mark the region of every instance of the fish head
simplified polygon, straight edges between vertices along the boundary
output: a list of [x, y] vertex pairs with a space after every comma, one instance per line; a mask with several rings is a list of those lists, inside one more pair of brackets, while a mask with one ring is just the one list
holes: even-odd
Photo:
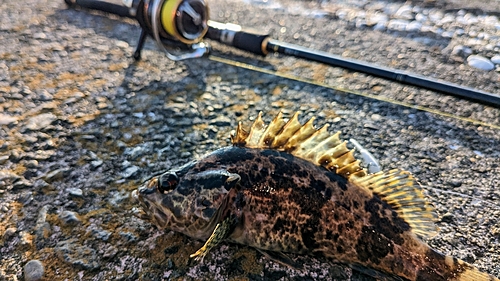
[[161, 229], [165, 229], [183, 233], [191, 237], [199, 239], [205, 239], [210, 235], [226, 209], [229, 191], [239, 183], [240, 176], [223, 169], [217, 169], [200, 171], [193, 168], [195, 164], [191, 163], [180, 169], [171, 170], [154, 177], [132, 192], [132, 197], [141, 205], [140, 217], [150, 221]]

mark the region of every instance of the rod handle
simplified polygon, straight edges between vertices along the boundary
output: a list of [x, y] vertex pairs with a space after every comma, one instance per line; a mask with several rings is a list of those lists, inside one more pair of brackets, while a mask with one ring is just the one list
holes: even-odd
[[227, 23], [221, 23], [212, 21], [208, 21], [209, 28], [207, 33], [205, 37], [236, 48], [259, 55], [264, 56], [268, 54], [267, 47], [267, 42], [270, 35], [262, 35], [249, 32], [241, 30], [241, 26], [233, 24]]

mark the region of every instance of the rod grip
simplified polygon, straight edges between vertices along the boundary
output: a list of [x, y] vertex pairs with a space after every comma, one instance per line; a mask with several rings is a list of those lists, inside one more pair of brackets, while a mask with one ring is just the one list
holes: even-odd
[[207, 33], [205, 37], [242, 50], [250, 52], [255, 54], [264, 56], [268, 54], [267, 47], [267, 41], [270, 35], [262, 35], [249, 32], [245, 31], [242, 31], [240, 26], [233, 24], [225, 24], [212, 21], [209, 21], [209, 28]]
[[241, 31], [234, 34], [233, 46], [239, 49], [247, 51], [255, 54], [264, 56], [268, 53], [266, 49], [265, 43], [264, 41], [269, 37], [266, 35], [258, 35]]

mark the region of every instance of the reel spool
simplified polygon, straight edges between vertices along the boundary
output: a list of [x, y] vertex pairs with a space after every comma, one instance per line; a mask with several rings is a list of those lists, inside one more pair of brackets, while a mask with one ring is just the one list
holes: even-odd
[[147, 34], [152, 36], [160, 48], [165, 51], [168, 58], [174, 60], [179, 60], [200, 57], [209, 51], [209, 46], [201, 41], [208, 30], [208, 24], [209, 12], [208, 7], [204, 0], [124, 0], [124, 5], [130, 8], [129, 13], [134, 15], [139, 22], [142, 28], [141, 36], [138, 45], [134, 54], [134, 58], [139, 59], [141, 50]]

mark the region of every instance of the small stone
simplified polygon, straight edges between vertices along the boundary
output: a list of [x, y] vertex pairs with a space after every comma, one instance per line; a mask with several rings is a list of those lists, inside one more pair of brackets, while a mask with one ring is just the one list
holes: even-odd
[[17, 122], [17, 119], [18, 118], [3, 114], [0, 114], [0, 125], [8, 125]]
[[379, 24], [383, 24], [387, 23], [388, 19], [388, 16], [382, 13], [374, 13], [372, 14], [368, 14], [366, 18], [366, 25], [369, 26], [373, 26]]
[[59, 215], [59, 218], [66, 224], [70, 225], [73, 224], [77, 224], [81, 223], [81, 221], [78, 217], [77, 213], [70, 211], [64, 210], [66, 211], [62, 211]]
[[495, 67], [493, 63], [488, 59], [484, 57], [477, 55], [472, 55], [467, 58], [467, 60], [468, 64], [473, 67], [479, 69], [487, 71], [493, 70]]
[[24, 205], [28, 205], [34, 199], [33, 196], [33, 192], [31, 191], [27, 191], [20, 194], [17, 200], [18, 202]]
[[401, 19], [405, 19], [409, 20], [413, 19], [413, 15], [412, 8], [410, 5], [403, 5], [398, 9], [394, 15], [395, 18]]
[[364, 127], [370, 129], [375, 130], [379, 130], [380, 128], [379, 126], [372, 122], [366, 122], [364, 125]]
[[92, 162], [91, 160], [90, 166], [91, 164], [91, 169], [94, 170], [101, 166], [103, 163], [103, 161], [101, 160], [93, 160]]
[[46, 221], [47, 217], [47, 214], [50, 207], [49, 205], [46, 205], [41, 208], [40, 208], [37, 219], [35, 228], [35, 232], [37, 237], [37, 242], [38, 242], [44, 238], [50, 231], [50, 224]]
[[48, 36], [46, 34], [42, 32], [37, 32], [39, 33], [34, 33], [33, 36], [34, 39], [44, 39]]
[[105, 241], [108, 241], [110, 236], [111, 236], [111, 232], [105, 230], [99, 229], [92, 229], [92, 233], [95, 238]]
[[4, 164], [8, 161], [10, 156], [8, 155], [1, 155], [0, 158], [0, 164]]
[[372, 114], [371, 117], [372, 120], [375, 121], [380, 121], [382, 118], [382, 116], [378, 114]]
[[118, 249], [115, 247], [110, 245], [104, 252], [103, 255], [104, 258], [112, 258], [118, 253]]
[[127, 167], [122, 173], [122, 176], [125, 178], [133, 178], [138, 172], [139, 171], [139, 167], [135, 166], [129, 166], [131, 167]]
[[37, 160], [46, 160], [50, 158], [51, 156], [55, 154], [55, 151], [51, 150], [38, 150], [33, 154], [33, 158]]
[[24, 272], [25, 280], [28, 281], [35, 281], [40, 280], [43, 278], [44, 272], [44, 267], [41, 261], [37, 260], [30, 260], [24, 267]]
[[416, 32], [420, 30], [422, 26], [422, 23], [421, 23], [417, 21], [413, 21], [409, 23], [406, 27], [406, 31], [411, 32]]
[[135, 242], [137, 240], [137, 236], [134, 234], [130, 232], [128, 232], [120, 231], [119, 233], [121, 237], [122, 237], [128, 242]]
[[98, 258], [95, 250], [89, 247], [82, 245], [78, 240], [73, 238], [63, 241], [57, 243], [54, 249], [57, 255], [64, 261], [72, 265], [88, 270], [94, 270], [99, 268]]
[[38, 161], [36, 160], [28, 160], [27, 162], [26, 160], [25, 167], [28, 168], [34, 168], [38, 167]]
[[26, 127], [30, 130], [35, 131], [44, 129], [52, 124], [57, 118], [54, 114], [50, 113], [44, 113], [32, 117], [28, 119]]
[[14, 182], [12, 186], [13, 190], [16, 190], [28, 188], [32, 187], [32, 184], [28, 181], [24, 179], [22, 179], [15, 182]]
[[42, 179], [39, 179], [34, 182], [33, 187], [38, 190], [41, 189], [48, 187], [50, 185], [47, 182]]
[[451, 53], [453, 55], [461, 56], [463, 57], [467, 57], [471, 55], [472, 53], [472, 49], [468, 47], [466, 47], [462, 45], [458, 45], [454, 47]]
[[495, 64], [500, 64], [500, 55], [496, 55], [491, 58], [491, 62], [493, 62]]
[[14, 227], [10, 227], [6, 229], [3, 235], [4, 240], [9, 238], [13, 236], [16, 232], [17, 230], [18, 229]]
[[459, 187], [461, 186], [463, 182], [461, 180], [455, 179], [453, 179], [447, 182], [451, 187], [457, 188], [455, 187]]
[[83, 197], [83, 191], [79, 188], [69, 188], [65, 190], [67, 191], [69, 195], [76, 197]]
[[123, 191], [119, 192], [111, 192], [111, 193], [108, 200], [109, 200], [109, 203], [113, 206], [119, 208], [121, 204], [129, 198], [129, 192]]
[[454, 215], [453, 214], [448, 212], [449, 213], [444, 214], [441, 218], [441, 221], [444, 222], [449, 223], [453, 223], [454, 219]]
[[115, 43], [116, 46], [121, 48], [125, 49], [129, 47], [129, 44], [125, 41], [120, 40], [116, 40]]
[[401, 31], [405, 31], [409, 23], [407, 20], [395, 19], [393, 19], [388, 22], [387, 28], [391, 30]]
[[55, 181], [58, 181], [63, 179], [65, 175], [68, 171], [64, 169], [57, 169], [50, 172], [45, 175], [44, 180], [49, 183], [51, 183]]
[[210, 125], [213, 125], [219, 127], [230, 126], [231, 124], [231, 119], [225, 116], [220, 116], [210, 121]]
[[172, 259], [170, 258], [167, 259], [166, 268], [168, 270], [170, 270], [175, 268], [175, 265]]
[[23, 246], [27, 245], [31, 246], [33, 242], [33, 236], [27, 232], [23, 231], [22, 230], [19, 234], [21, 246], [22, 244]]
[[14, 182], [22, 179], [21, 178], [19, 175], [18, 175], [8, 170], [0, 170], [0, 181], [10, 182]]

